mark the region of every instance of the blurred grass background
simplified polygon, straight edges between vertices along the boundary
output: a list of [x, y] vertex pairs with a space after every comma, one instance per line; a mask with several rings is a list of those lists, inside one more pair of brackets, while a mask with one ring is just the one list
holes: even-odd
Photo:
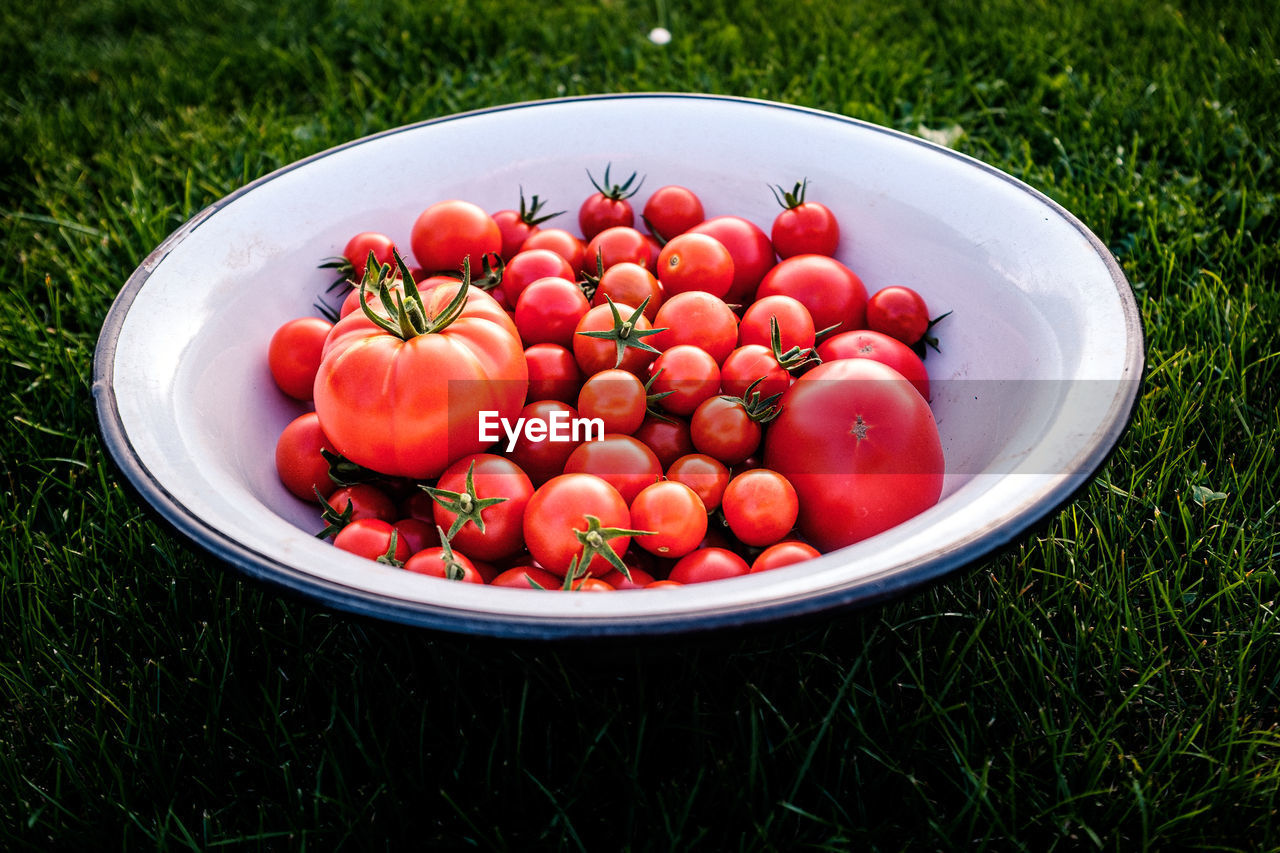
[[[1268, 4], [1089, 2], [571, 2], [533, 6], [515, 2], [83, 0], [0, 10], [0, 206], [4, 299], [0, 322], [0, 845], [8, 849], [357, 849], [407, 846], [497, 849], [1276, 849], [1280, 842], [1280, 642], [1277, 621], [1280, 256], [1276, 21]], [[1109, 464], [1077, 500], [1004, 553], [903, 601], [814, 623], [719, 637], [592, 648], [521, 646], [430, 634], [333, 614], [246, 583], [158, 528], [122, 490], [97, 440], [89, 387], [93, 345], [113, 296], [150, 249], [200, 208], [275, 167], [365, 134], [450, 112], [542, 97], [634, 90], [702, 91], [774, 99], [831, 110], [947, 142], [1026, 181], [1071, 209], [1114, 250], [1134, 287], [1148, 333], [1148, 377], [1135, 419]], [[664, 47], [645, 38], [659, 24], [674, 34]]]

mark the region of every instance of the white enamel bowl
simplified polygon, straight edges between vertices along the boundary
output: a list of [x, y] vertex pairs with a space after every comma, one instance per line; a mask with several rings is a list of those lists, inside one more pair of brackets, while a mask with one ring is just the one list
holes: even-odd
[[[836, 115], [781, 104], [713, 96], [640, 94], [578, 98], [513, 105], [426, 121], [336, 147], [270, 174], [200, 212], [163, 242], [129, 278], [106, 319], [95, 356], [93, 389], [104, 445], [128, 482], [161, 518], [193, 543], [242, 572], [335, 608], [448, 631], [511, 637], [557, 638], [690, 632], [785, 619], [879, 601], [930, 581], [993, 552], [1068, 500], [1096, 472], [1128, 423], [1143, 369], [1143, 335], [1132, 293], [1111, 254], [1081, 222], [1040, 193], [992, 167], [920, 139]], [[306, 314], [331, 277], [316, 266], [360, 230], [383, 230], [405, 246], [416, 214], [435, 200], [464, 197], [491, 211], [512, 206], [521, 187], [572, 211], [588, 190], [587, 172], [612, 163], [615, 174], [646, 174], [637, 202], [663, 184], [683, 184], [701, 194], [709, 216], [734, 212], [767, 227], [778, 209], [767, 185], [809, 178], [810, 196], [830, 206], [843, 226], [841, 257], [873, 291], [895, 282], [919, 289], [936, 312], [955, 311], [939, 328], [943, 349], [927, 358], [948, 471], [940, 504], [890, 531], [799, 566], [675, 590], [579, 595], [492, 588], [425, 578], [350, 556], [315, 538], [315, 508], [288, 495], [273, 471], [274, 444], [283, 427], [303, 409], [276, 392], [265, 364], [266, 342], [282, 321]]]

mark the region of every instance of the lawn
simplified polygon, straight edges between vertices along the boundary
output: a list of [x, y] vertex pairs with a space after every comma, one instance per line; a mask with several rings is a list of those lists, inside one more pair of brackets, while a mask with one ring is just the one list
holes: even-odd
[[[1280, 849], [1280, 646], [1275, 565], [1280, 555], [1280, 173], [1280, 56], [1267, 4], [1080, 2], [584, 2], [530, 6], [505, 0], [231, 1], [83, 0], [0, 10], [0, 68], [5, 90], [0, 156], [0, 222], [5, 303], [0, 326], [0, 846], [6, 849], [199, 848], [765, 849]], [[368, 133], [462, 110], [559, 95], [647, 90], [700, 91], [772, 99], [823, 109], [941, 140], [1022, 180], [1069, 208], [1114, 251], [1136, 293], [1147, 335], [1147, 374], [1134, 420], [1100, 475], [1073, 502], [999, 554], [901, 601], [806, 623], [682, 641], [582, 646], [518, 645], [437, 634], [353, 618], [253, 585], [168, 533], [123, 489], [98, 440], [89, 384], [94, 344], [112, 298], [148, 252], [190, 216], [241, 185], [295, 160]], [[664, 47], [645, 38], [659, 24], [674, 35]]]

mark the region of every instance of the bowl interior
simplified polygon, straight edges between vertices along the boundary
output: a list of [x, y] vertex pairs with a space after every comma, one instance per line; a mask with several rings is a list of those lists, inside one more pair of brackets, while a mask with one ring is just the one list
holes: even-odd
[[[125, 439], [107, 443], [143, 496], [184, 533], [241, 569], [295, 587], [330, 603], [430, 625], [503, 634], [625, 633], [702, 627], [870, 599], [942, 573], [1006, 541], [1066, 497], [1097, 467], [1124, 427], [1141, 371], [1141, 334], [1130, 292], [1111, 256], [1078, 221], [1039, 194], [994, 169], [920, 140], [829, 114], [761, 102], [694, 96], [622, 96], [534, 103], [437, 120], [357, 141], [272, 174], [214, 205], [170, 237], [135, 273], [105, 326], [96, 386], [110, 388], [100, 411]], [[940, 505], [891, 531], [798, 567], [658, 595], [552, 596], [437, 581], [370, 564], [315, 540], [316, 508], [289, 496], [273, 472], [274, 444], [284, 425], [306, 409], [276, 391], [266, 367], [266, 342], [282, 321], [308, 314], [332, 277], [317, 266], [360, 230], [382, 230], [406, 247], [412, 221], [430, 202], [463, 197], [491, 211], [516, 206], [521, 188], [568, 212], [552, 223], [576, 231], [576, 208], [607, 163], [615, 176], [638, 171], [646, 177], [636, 203], [664, 184], [684, 184], [702, 196], [708, 216], [734, 213], [768, 228], [778, 208], [767, 185], [809, 179], [809, 197], [827, 203], [842, 223], [841, 257], [872, 291], [893, 283], [922, 292], [934, 313], [954, 312], [937, 327], [942, 349], [927, 358], [948, 471]]]

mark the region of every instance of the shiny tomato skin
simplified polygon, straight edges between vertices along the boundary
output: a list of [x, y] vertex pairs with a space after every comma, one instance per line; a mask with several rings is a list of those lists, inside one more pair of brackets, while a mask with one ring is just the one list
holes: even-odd
[[667, 394], [657, 402], [662, 409], [669, 413], [686, 416], [691, 414], [702, 402], [718, 392], [721, 385], [721, 371], [713, 356], [699, 347], [689, 344], [680, 344], [669, 348], [656, 358], [649, 368], [651, 379], [649, 391], [654, 394]]
[[349, 504], [351, 508], [351, 521], [371, 518], [391, 522], [396, 520], [398, 513], [396, 504], [386, 492], [374, 485], [365, 483], [360, 483], [338, 488], [326, 497], [326, 503], [339, 514], [345, 512]]
[[684, 484], [695, 490], [707, 511], [713, 511], [720, 507], [723, 495], [731, 478], [729, 468], [717, 459], [707, 454], [692, 452], [682, 456], [669, 465], [666, 472], [666, 479]]
[[590, 239], [585, 248], [584, 270], [590, 274], [597, 274], [600, 269], [607, 270], [618, 263], [633, 263], [646, 268], [652, 268], [651, 245], [645, 235], [630, 226], [615, 226], [603, 230]]
[[941, 494], [945, 464], [938, 430], [929, 406], [910, 382], [894, 369], [870, 359], [856, 358], [825, 363], [800, 377], [783, 398], [781, 414], [770, 424], [764, 447], [765, 466], [783, 474], [794, 486], [802, 509], [798, 526], [804, 538], [824, 553], [865, 539], [901, 523], [936, 504]]
[[337, 486], [329, 476], [329, 463], [321, 454], [321, 449], [331, 449], [328, 440], [321, 429], [319, 419], [314, 412], [307, 412], [297, 417], [287, 425], [277, 440], [275, 451], [275, 463], [278, 476], [290, 493], [307, 502], [316, 503], [316, 489], [326, 498], [336, 490]]
[[652, 234], [664, 241], [668, 241], [704, 221], [705, 217], [704, 207], [699, 197], [693, 191], [678, 185], [668, 185], [655, 190], [646, 201], [642, 211], [642, 221]]
[[738, 318], [723, 299], [705, 291], [690, 291], [667, 297], [653, 322], [653, 327], [665, 330], [649, 337], [647, 341], [658, 350], [666, 350], [681, 343], [701, 347], [720, 365], [736, 345], [738, 334]]
[[393, 526], [402, 540], [408, 545], [411, 555], [427, 548], [440, 546], [440, 537], [435, 524], [413, 517], [406, 517], [393, 522]]
[[388, 236], [380, 232], [366, 231], [354, 235], [345, 246], [342, 254], [352, 267], [350, 280], [359, 284], [365, 273], [370, 252], [374, 254], [376, 264], [394, 264], [395, 242]]
[[529, 381], [526, 403], [550, 399], [572, 404], [576, 400], [584, 378], [572, 352], [564, 346], [551, 343], [539, 343], [524, 349]]
[[869, 358], [883, 363], [893, 368], [907, 378], [926, 400], [930, 399], [930, 387], [927, 369], [923, 361], [911, 348], [901, 341], [888, 335], [870, 330], [858, 330], [835, 335], [822, 342], [817, 348], [818, 355], [825, 362], [849, 358]]
[[654, 531], [651, 535], [635, 537], [635, 543], [646, 551], [664, 558], [680, 558], [697, 548], [706, 532], [708, 520], [707, 511], [697, 493], [686, 484], [667, 480], [652, 483], [641, 490], [631, 501], [630, 508], [632, 523], [636, 529]]
[[[528, 440], [527, 433], [522, 431], [511, 450], [506, 450], [508, 440], [504, 433], [500, 443], [505, 455], [513, 461], [527, 474], [534, 485], [538, 486], [562, 473], [566, 462], [580, 442], [543, 440], [539, 441]], [[517, 417], [526, 420], [537, 420], [549, 425], [552, 418], [558, 414], [570, 422], [578, 417], [577, 409], [570, 404], [556, 400], [540, 400], [526, 404]]]
[[[624, 198], [610, 198], [597, 191], [584, 199], [579, 210], [579, 227], [585, 239], [589, 241], [598, 234], [612, 227], [632, 227], [635, 221], [634, 210], [630, 202]], [[588, 254], [589, 259], [594, 255]]]
[[[529, 476], [510, 458], [488, 453], [479, 453], [460, 459], [443, 472], [437, 483], [437, 488], [459, 493], [465, 493], [468, 470], [471, 470], [476, 496], [481, 499], [496, 498], [505, 499], [483, 509], [480, 516], [486, 526], [483, 533], [473, 521], [468, 521], [456, 531], [450, 544], [470, 557], [485, 561], [497, 561], [513, 556], [523, 549], [523, 515], [534, 488]], [[458, 516], [437, 502], [433, 510], [435, 524], [448, 533]]]
[[769, 546], [783, 539], [794, 527], [799, 511], [798, 498], [792, 485], [781, 473], [764, 468], [757, 468], [736, 474], [730, 481], [723, 495], [721, 509], [732, 533], [744, 544], [755, 547]]
[[726, 395], [742, 397], [756, 380], [762, 380], [753, 390], [763, 399], [786, 391], [792, 380], [790, 373], [780, 365], [770, 348], [759, 344], [748, 344], [735, 348], [724, 361], [721, 371], [721, 387]]
[[[654, 582], [656, 578], [647, 571], [628, 565], [629, 578], [620, 571], [614, 569], [602, 576], [600, 579], [610, 584], [616, 590], [641, 589]], [[633, 553], [629, 550], [628, 554]]]
[[682, 418], [664, 416], [660, 418], [649, 415], [632, 435], [646, 444], [657, 456], [664, 470], [673, 462], [683, 455], [694, 452], [688, 421]]
[[395, 530], [391, 523], [378, 518], [364, 518], [351, 522], [335, 535], [333, 545], [340, 549], [373, 560], [390, 553], [398, 561], [402, 562], [408, 559], [410, 555], [409, 545], [396, 534], [394, 551], [391, 545]]
[[451, 548], [453, 558], [462, 573], [462, 577], [450, 578], [450, 567], [446, 564], [444, 548], [437, 546], [432, 546], [415, 553], [406, 560], [403, 568], [411, 573], [475, 584], [481, 584], [485, 582], [481, 573], [469, 557]]
[[808, 560], [820, 556], [819, 552], [809, 544], [796, 540], [783, 540], [767, 547], [755, 557], [750, 567], [750, 573], [756, 573], [776, 569]]
[[834, 256], [840, 241], [839, 223], [830, 209], [818, 202], [806, 201], [795, 207], [781, 211], [776, 217], [771, 228], [771, 241], [778, 256], [783, 259], [802, 254], [818, 254]]
[[[589, 376], [602, 370], [618, 367], [640, 376], [647, 376], [648, 365], [657, 357], [657, 353], [652, 353], [636, 347], [629, 347], [624, 350], [622, 361], [618, 364], [616, 344], [612, 341], [595, 338], [581, 334], [587, 331], [602, 331], [614, 328], [615, 324], [610, 306], [606, 304], [591, 307], [576, 327], [572, 347], [576, 359], [584, 375]], [[623, 321], [627, 321], [638, 307], [616, 302], [614, 306]], [[634, 329], [641, 331], [651, 329], [652, 325], [641, 312]], [[651, 346], [656, 346], [652, 342], [656, 335], [642, 337]]]
[[663, 473], [661, 463], [649, 447], [634, 436], [619, 434], [606, 434], [603, 438], [581, 443], [570, 455], [564, 466], [565, 473], [585, 473], [594, 475], [612, 485], [628, 504], [645, 487], [661, 479]]
[[756, 224], [742, 217], [733, 215], [723, 215], [708, 219], [689, 229], [687, 233], [701, 233], [714, 237], [728, 249], [734, 261], [734, 280], [724, 300], [728, 303], [745, 306], [754, 300], [758, 284], [775, 263], [775, 253], [768, 235]]
[[866, 311], [866, 324], [869, 329], [886, 334], [908, 345], [914, 345], [924, 336], [929, 327], [928, 308], [922, 296], [916, 290], [903, 286], [888, 286], [872, 294], [868, 301]]
[[545, 277], [532, 282], [521, 292], [514, 309], [514, 320], [524, 346], [542, 343], [554, 343], [566, 347], [571, 346], [577, 325], [591, 307], [586, 296], [576, 283], [560, 277]]
[[743, 558], [726, 548], [710, 547], [697, 550], [680, 559], [672, 569], [668, 579], [681, 584], [700, 583], [745, 575], [749, 573], [749, 567]]
[[[527, 505], [524, 520], [524, 536], [529, 552], [537, 563], [548, 571], [563, 576], [568, 570], [574, 558], [582, 556], [583, 546], [574, 532], [588, 529], [587, 515], [595, 516], [604, 528], [631, 529], [631, 518], [627, 503], [614, 487], [599, 477], [584, 473], [566, 473], [551, 479], [536, 490]], [[586, 572], [597, 576], [605, 574], [613, 568], [606, 559], [597, 554], [586, 567]], [[619, 557], [625, 554], [630, 543], [630, 536], [623, 535], [608, 540]]]
[[549, 249], [536, 249], [520, 250], [505, 265], [499, 290], [505, 295], [509, 305], [516, 306], [523, 290], [535, 281], [545, 278], [552, 277], [575, 281], [578, 273], [562, 255]]
[[782, 260], [765, 275], [756, 292], [757, 298], [778, 294], [791, 296], [804, 304], [809, 311], [816, 329], [835, 327], [833, 333], [864, 328], [866, 317], [867, 291], [860, 277], [843, 263], [829, 256], [816, 254], [803, 254]]
[[602, 305], [606, 303], [606, 297], [616, 303], [638, 306], [644, 304], [644, 316], [652, 322], [665, 297], [661, 284], [648, 268], [632, 262], [621, 262], [611, 266], [601, 275], [592, 299], [592, 305]]
[[528, 236], [522, 247], [522, 252], [537, 249], [546, 249], [559, 255], [569, 263], [575, 279], [582, 274], [586, 258], [584, 242], [576, 236], [561, 228], [544, 228]]
[[498, 254], [502, 249], [502, 232], [486, 210], [470, 202], [454, 199], [433, 203], [421, 213], [412, 225], [410, 239], [411, 250], [421, 268], [428, 272], [446, 271], [453, 272], [462, 270], [464, 259], [468, 261], [471, 270], [476, 273], [481, 269], [483, 256], [491, 253]]
[[740, 401], [722, 396], [715, 396], [705, 401], [695, 410], [690, 423], [692, 440], [697, 451], [711, 456], [727, 466], [737, 465], [754, 453], [760, 445], [763, 433], [761, 425], [750, 418]]
[[277, 386], [287, 396], [300, 401], [309, 401], [313, 398], [315, 377], [320, 364], [326, 339], [333, 326], [328, 320], [318, 317], [300, 317], [283, 323], [271, 337], [268, 347], [268, 367]]
[[[315, 385], [315, 409], [335, 451], [354, 462], [384, 474], [421, 480], [435, 477], [457, 458], [485, 449], [486, 443], [479, 438], [479, 411], [493, 411], [506, 418], [515, 417], [525, 400], [528, 376], [523, 349], [513, 321], [489, 295], [472, 286], [461, 315], [442, 330], [402, 340], [378, 327], [362, 312], [354, 312], [338, 322], [330, 334]], [[428, 316], [436, 316], [456, 293], [455, 288], [437, 287], [423, 296]]]
[[598, 418], [603, 423], [603, 432], [631, 435], [645, 420], [647, 395], [644, 384], [632, 373], [619, 369], [608, 369], [588, 377], [582, 384], [577, 400], [577, 407], [580, 418]]
[[785, 353], [795, 347], [806, 350], [815, 345], [816, 329], [811, 315], [805, 305], [793, 297], [781, 294], [760, 297], [745, 309], [739, 324], [739, 345], [756, 344], [768, 347], [772, 346], [771, 333], [771, 320], [776, 320], [779, 331], [781, 352]]
[[673, 238], [663, 246], [658, 256], [656, 273], [665, 294], [669, 297], [679, 293], [697, 290], [704, 291], [723, 298], [728, 294], [734, 280], [734, 261], [728, 249], [711, 235], [696, 233], [684, 233]]
[[492, 586], [521, 589], [546, 590], [555, 591], [561, 588], [563, 579], [543, 569], [531, 566], [522, 566], [505, 570], [498, 574], [487, 582]]

